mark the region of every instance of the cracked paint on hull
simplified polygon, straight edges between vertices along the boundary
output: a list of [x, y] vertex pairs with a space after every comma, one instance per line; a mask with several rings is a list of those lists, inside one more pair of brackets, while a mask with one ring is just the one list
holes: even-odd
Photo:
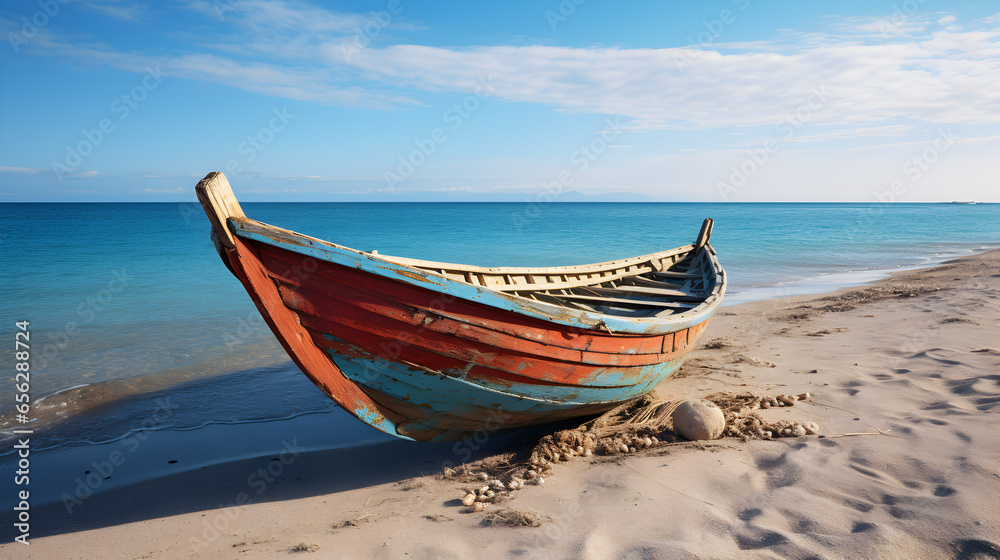
[[644, 394], [675, 373], [707, 324], [707, 316], [674, 324], [615, 332], [614, 327], [628, 318], [580, 319], [586, 313], [564, 310], [560, 319], [539, 317], [536, 309], [529, 313], [517, 305], [497, 305], [498, 294], [443, 278], [410, 271], [404, 274], [386, 262], [362, 264], [357, 252], [349, 252], [349, 259], [325, 248], [278, 242], [234, 228], [236, 247], [223, 253], [283, 346], [309, 378], [335, 401], [364, 422], [393, 435], [425, 441], [454, 440], [482, 430], [514, 428], [603, 412], [628, 399]]

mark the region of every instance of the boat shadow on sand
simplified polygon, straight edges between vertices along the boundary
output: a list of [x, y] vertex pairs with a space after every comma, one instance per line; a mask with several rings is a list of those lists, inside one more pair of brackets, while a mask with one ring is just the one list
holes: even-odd
[[[77, 503], [54, 502], [31, 510], [30, 529], [31, 539], [103, 528], [203, 511], [204, 522], [197, 525], [195, 539], [221, 534], [212, 526], [227, 525], [232, 518], [240, 515], [238, 506], [295, 500], [407, 481], [414, 478], [439, 473], [446, 467], [499, 454], [529, 450], [545, 435], [575, 423], [571, 421], [482, 435], [455, 442], [429, 444], [396, 439], [346, 448], [296, 452], [294, 447], [280, 453], [210, 465], [90, 495]], [[331, 524], [345, 513], [332, 504], [329, 511]], [[7, 528], [15, 522], [8, 511], [0, 519]]]

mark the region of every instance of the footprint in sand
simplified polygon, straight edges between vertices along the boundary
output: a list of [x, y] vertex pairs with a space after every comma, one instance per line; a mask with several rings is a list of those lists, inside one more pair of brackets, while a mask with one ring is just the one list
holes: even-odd
[[741, 550], [752, 550], [772, 547], [786, 543], [789, 540], [783, 535], [773, 531], [758, 529], [753, 534], [743, 533], [738, 533], [733, 537], [736, 539], [737, 545]]
[[763, 472], [767, 473], [767, 487], [772, 490], [793, 485], [797, 483], [801, 478], [801, 473], [799, 467], [787, 461], [788, 452], [774, 458], [762, 457], [755, 458], [755, 462], [758, 468]]
[[845, 505], [860, 512], [865, 513], [870, 511], [875, 507], [871, 504], [866, 502], [848, 499], [844, 501]]
[[749, 522], [763, 513], [762, 509], [756, 508], [748, 508], [740, 511], [737, 516], [740, 520], [745, 522]]
[[789, 520], [789, 526], [792, 532], [799, 533], [808, 533], [817, 523], [810, 518], [788, 510], [786, 510], [781, 513]]
[[855, 522], [850, 532], [855, 534], [860, 533], [867, 532], [876, 528], [876, 525], [866, 522]]
[[948, 414], [955, 414], [962, 415], [967, 413], [956, 408], [956, 406], [944, 401], [940, 401], [932, 403], [922, 407], [922, 410], [941, 410]]
[[904, 520], [909, 519], [914, 519], [918, 517], [916, 513], [912, 511], [893, 506], [889, 508], [889, 513], [895, 518]]
[[884, 494], [882, 497], [882, 503], [885, 505], [893, 506], [899, 503], [900, 499], [898, 497], [888, 494]]
[[983, 397], [985, 398], [973, 399], [974, 405], [975, 403], [977, 409], [981, 411], [986, 411], [991, 410], [999, 405], [1000, 405], [1000, 397]]
[[934, 496], [941, 497], [945, 497], [955, 493], [956, 491], [955, 489], [949, 486], [945, 485], [938, 485], [933, 492]]
[[955, 555], [955, 560], [971, 560], [1000, 559], [1000, 546], [994, 543], [988, 541], [976, 539], [964, 539], [955, 541], [952, 545]]
[[934, 348], [908, 356], [906, 357], [909, 359], [926, 358], [947, 365], [966, 365], [962, 362], [957, 360], [953, 360], [935, 356], [935, 353], [947, 352], [947, 350], [939, 348]]
[[998, 394], [990, 390], [991, 389], [989, 381], [993, 381], [996, 376], [985, 376], [981, 377], [975, 377], [948, 381], [952, 393], [962, 395], [985, 395], [994, 396]]
[[866, 468], [857, 464], [852, 463], [848, 465], [852, 469], [866, 476], [877, 479], [882, 479], [881, 475], [874, 471]]

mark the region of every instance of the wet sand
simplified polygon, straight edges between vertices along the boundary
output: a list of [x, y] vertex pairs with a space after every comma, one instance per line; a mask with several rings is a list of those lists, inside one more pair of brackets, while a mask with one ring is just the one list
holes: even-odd
[[464, 485], [435, 476], [444, 466], [530, 444], [546, 431], [489, 435], [485, 440], [433, 445], [393, 442], [347, 450], [296, 452], [294, 444], [281, 454], [208, 467], [92, 496], [70, 516], [61, 505], [33, 510], [31, 546], [11, 543], [1, 546], [4, 558], [267, 558], [292, 553], [307, 558], [609, 558], [1000, 558], [1000, 309], [1000, 251], [991, 251], [923, 270], [904, 272], [870, 286], [727, 307], [719, 311], [680, 375], [657, 389], [662, 398], [703, 397], [724, 391], [765, 395], [812, 393], [813, 401], [761, 411], [767, 418], [817, 422], [822, 436], [760, 440], [727, 439], [667, 445], [625, 455], [580, 458], [558, 465], [545, 484], [522, 489], [504, 504], [487, 506], [487, 511], [508, 508], [538, 513], [540, 527], [483, 527], [484, 514], [464, 514], [459, 499]]

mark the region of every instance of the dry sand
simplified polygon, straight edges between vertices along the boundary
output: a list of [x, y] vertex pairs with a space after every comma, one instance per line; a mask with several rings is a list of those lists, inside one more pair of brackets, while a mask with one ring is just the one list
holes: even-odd
[[[482, 526], [485, 515], [461, 513], [459, 484], [432, 476], [465, 455], [476, 442], [433, 446], [399, 442], [364, 448], [287, 456], [279, 474], [258, 493], [247, 477], [276, 462], [267, 457], [209, 468], [98, 496], [70, 517], [57, 507], [35, 515], [30, 546], [14, 543], [1, 546], [3, 558], [242, 558], [474, 558], [1000, 558], [1000, 250], [927, 269], [902, 273], [868, 287], [722, 308], [678, 377], [658, 389], [663, 397], [703, 397], [720, 391], [753, 392], [763, 395], [810, 392], [814, 401], [763, 412], [771, 418], [818, 422], [823, 435], [767, 440], [732, 439], [668, 445], [623, 456], [581, 458], [559, 465], [543, 485], [526, 487], [504, 504], [487, 506], [487, 513], [503, 507], [537, 513], [538, 527]], [[528, 443], [528, 435], [491, 436], [490, 452]], [[237, 507], [242, 494], [252, 503]]]

